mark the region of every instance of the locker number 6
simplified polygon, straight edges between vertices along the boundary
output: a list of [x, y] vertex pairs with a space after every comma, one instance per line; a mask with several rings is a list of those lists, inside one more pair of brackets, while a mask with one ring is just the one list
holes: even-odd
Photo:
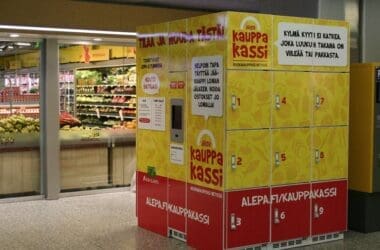
[[286, 216], [285, 212], [281, 212], [280, 215], [280, 219], [283, 220], [287, 217]]

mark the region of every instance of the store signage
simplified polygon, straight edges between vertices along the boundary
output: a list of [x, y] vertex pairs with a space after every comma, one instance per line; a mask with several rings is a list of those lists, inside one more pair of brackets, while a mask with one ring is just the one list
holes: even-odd
[[152, 95], [157, 94], [159, 91], [160, 85], [160, 81], [158, 75], [154, 73], [146, 73], [142, 78], [142, 86], [144, 93]]
[[223, 163], [223, 153], [216, 150], [216, 143], [215, 138], [213, 134], [210, 130], [202, 130], [198, 135], [196, 145], [190, 145], [190, 179], [207, 185], [211, 185], [215, 187], [222, 187]]
[[243, 197], [241, 201], [241, 207], [257, 206], [259, 205], [275, 203], [283, 203], [296, 202], [301, 200], [316, 199], [324, 198], [337, 197], [337, 187], [330, 187], [332, 188], [319, 189], [315, 189], [311, 191], [303, 191], [289, 192], [278, 194], [272, 194], [271, 196], [265, 195], [260, 195]]
[[139, 97], [138, 100], [138, 129], [144, 129], [164, 131], [165, 129], [165, 97]]
[[233, 29], [230, 37], [232, 49], [231, 50], [232, 55], [231, 55], [233, 62], [234, 66], [268, 66], [269, 62], [269, 45], [270, 37], [268, 33], [261, 25], [259, 21], [255, 17], [251, 16], [247, 16], [242, 20], [238, 29]]
[[191, 88], [192, 96], [192, 114], [204, 116], [206, 120], [210, 116], [214, 116], [218, 117], [222, 116], [223, 112], [222, 108], [223, 98], [223, 63], [222, 56], [207, 56], [203, 57], [196, 57], [192, 58], [191, 66], [192, 68], [192, 84]]
[[334, 66], [347, 66], [348, 63], [347, 52], [348, 47], [347, 40], [348, 31], [346, 27], [330, 26], [283, 22], [278, 23], [278, 41], [275, 43], [278, 48], [278, 60], [279, 64], [286, 65]]

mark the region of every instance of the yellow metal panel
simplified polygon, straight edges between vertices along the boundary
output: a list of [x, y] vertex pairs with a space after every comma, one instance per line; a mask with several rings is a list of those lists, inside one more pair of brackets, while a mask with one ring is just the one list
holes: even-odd
[[272, 73], [268, 71], [231, 71], [233, 70], [227, 72], [227, 85], [226, 106], [225, 108], [227, 116], [227, 129], [241, 129], [264, 128], [269, 128], [270, 126], [271, 97], [272, 85]]
[[365, 192], [373, 192], [373, 174], [374, 140], [374, 96], [375, 98], [374, 73], [375, 65], [371, 64], [355, 64], [351, 65], [350, 80], [350, 125], [349, 136], [350, 140], [349, 151], [349, 189]]
[[186, 45], [187, 41], [186, 28], [187, 22], [186, 18], [181, 20], [169, 22], [169, 35], [168, 33], [169, 39], [169, 47], [168, 51], [169, 57], [168, 66], [170, 71], [186, 71]]
[[[168, 73], [169, 81], [168, 97], [173, 98], [180, 98], [184, 100], [184, 107], [183, 114], [187, 115], [185, 102], [186, 94], [186, 82], [187, 72], [173, 72], [172, 73]], [[183, 128], [183, 143], [175, 143], [171, 142], [171, 145], [178, 147], [183, 147], [183, 164], [174, 163], [171, 161], [169, 161], [168, 168], [168, 176], [169, 178], [181, 181], [186, 182], [186, 176], [187, 172], [186, 163], [186, 137], [187, 130], [186, 125], [186, 118], [185, 116], [184, 121]], [[166, 111], [167, 114], [171, 114], [171, 107], [169, 99], [168, 100]], [[168, 117], [167, 122], [167, 127], [170, 128], [171, 126], [171, 119], [172, 118]], [[170, 141], [170, 133], [166, 133]], [[186, 47], [181, 47], [184, 49]]]
[[290, 184], [293, 183], [310, 182], [311, 150], [311, 132], [309, 128], [294, 128], [292, 129], [279, 129], [273, 130], [272, 160], [272, 185]]
[[227, 147], [227, 156], [226, 163], [227, 161], [225, 176], [226, 174], [226, 189], [230, 190], [233, 189], [239, 189], [256, 187], [269, 185], [270, 175], [270, 134], [269, 130], [242, 130], [238, 131], [231, 131], [227, 132], [227, 139], [226, 143]]
[[313, 143], [314, 157], [312, 167], [312, 180], [314, 181], [347, 178], [348, 164], [348, 127], [344, 126], [345, 127], [322, 127], [313, 129]]
[[349, 73], [313, 73], [313, 108], [314, 112], [313, 119], [313, 125], [318, 126], [341, 125], [348, 125], [349, 92]]
[[273, 100], [272, 114], [272, 127], [294, 127], [309, 126], [311, 122], [311, 105], [312, 107], [311, 88], [312, 74], [305, 72], [275, 72], [274, 75]]
[[[136, 91], [138, 98], [147, 97], [154, 97], [165, 98], [165, 106], [167, 109], [168, 103], [168, 92], [167, 57], [168, 53], [167, 44], [167, 33], [168, 23], [159, 24], [139, 27], [138, 31], [139, 35], [137, 42], [138, 50], [138, 54], [136, 62], [138, 74]], [[166, 110], [165, 114], [160, 114], [165, 116], [165, 131], [146, 129], [137, 129], [137, 136], [136, 144], [137, 152], [137, 169], [142, 172], [149, 172], [160, 176], [167, 177], [167, 170], [169, 162], [169, 148], [170, 142], [168, 132], [168, 124], [170, 116]], [[146, 74], [155, 74], [155, 78], [158, 79], [155, 86], [157, 92], [152, 94], [144, 88], [142, 80]], [[154, 171], [151, 170], [153, 166]]]

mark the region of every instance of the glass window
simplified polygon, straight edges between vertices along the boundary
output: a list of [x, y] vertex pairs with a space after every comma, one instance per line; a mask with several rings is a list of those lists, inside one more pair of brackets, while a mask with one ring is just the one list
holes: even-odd
[[60, 93], [60, 135], [61, 149], [60, 158], [61, 188], [62, 192], [122, 186], [128, 186], [135, 170], [135, 139], [136, 117], [136, 81], [135, 48], [129, 46], [60, 44], [60, 75], [59, 79]]
[[39, 93], [40, 75], [40, 42], [9, 40], [0, 40], [0, 164], [0, 198], [40, 194], [40, 145], [39, 141], [40, 121], [39, 122], [40, 112], [39, 103], [40, 97]]

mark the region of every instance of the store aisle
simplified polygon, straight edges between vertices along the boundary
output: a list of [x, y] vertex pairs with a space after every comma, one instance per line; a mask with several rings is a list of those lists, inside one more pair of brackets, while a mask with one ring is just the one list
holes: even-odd
[[[129, 191], [109, 193], [85, 196], [79, 196], [50, 201], [42, 200], [0, 204], [0, 249], [68, 249], [72, 250], [81, 249], [91, 250], [96, 249], [116, 250], [121, 249], [142, 249], [146, 250], [155, 249], [187, 249], [185, 244], [176, 240], [162, 237], [137, 227], [135, 213], [135, 194]], [[380, 233], [364, 234], [353, 232], [347, 232], [343, 241], [307, 247], [303, 249], [367, 249], [380, 249]]]

